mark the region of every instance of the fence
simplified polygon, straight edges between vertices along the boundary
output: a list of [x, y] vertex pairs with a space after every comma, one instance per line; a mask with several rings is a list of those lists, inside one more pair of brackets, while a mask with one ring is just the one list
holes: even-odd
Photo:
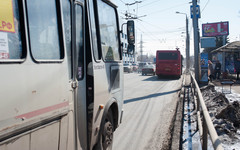
[[[204, 101], [200, 90], [198, 84], [195, 79], [193, 75], [191, 73], [191, 87], [193, 92], [194, 98], [194, 100], [196, 100], [197, 116], [197, 127], [198, 127], [201, 140], [202, 144], [202, 148], [203, 150], [207, 150], [208, 148], [208, 134], [209, 134], [212, 144], [215, 150], [223, 150], [223, 148], [218, 136], [214, 127], [211, 119]], [[202, 116], [202, 120], [201, 118]]]

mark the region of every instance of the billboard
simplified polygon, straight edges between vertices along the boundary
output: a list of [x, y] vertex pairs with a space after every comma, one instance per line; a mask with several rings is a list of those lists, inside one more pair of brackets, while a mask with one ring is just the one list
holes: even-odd
[[229, 22], [218, 22], [216, 23], [212, 23], [202, 24], [202, 36], [205, 37], [213, 37], [218, 36], [229, 35]]

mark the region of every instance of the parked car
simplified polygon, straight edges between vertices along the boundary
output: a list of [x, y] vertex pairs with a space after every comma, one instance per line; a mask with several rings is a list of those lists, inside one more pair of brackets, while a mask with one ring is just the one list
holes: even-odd
[[142, 75], [145, 75], [150, 74], [155, 75], [156, 69], [155, 65], [145, 65], [142, 69]]
[[137, 63], [133, 63], [132, 65], [133, 69], [133, 71], [138, 71], [138, 64]]
[[127, 73], [133, 72], [133, 68], [131, 64], [127, 63], [123, 65], [124, 72], [129, 72]]

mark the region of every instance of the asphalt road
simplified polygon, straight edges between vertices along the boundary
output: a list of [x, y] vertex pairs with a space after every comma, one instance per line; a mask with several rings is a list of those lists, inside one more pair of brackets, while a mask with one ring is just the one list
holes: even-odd
[[178, 98], [178, 93], [181, 87], [182, 79], [176, 79], [168, 78], [158, 79], [157, 76], [143, 76], [136, 73], [124, 74], [124, 112], [122, 124], [119, 126], [114, 134], [113, 150], [155, 150], [168, 149], [169, 144], [170, 132], [172, 121], [175, 111]]

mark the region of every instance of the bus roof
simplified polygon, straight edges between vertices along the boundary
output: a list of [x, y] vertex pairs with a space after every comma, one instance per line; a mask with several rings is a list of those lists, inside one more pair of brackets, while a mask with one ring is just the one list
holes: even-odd
[[163, 52], [179, 52], [179, 50], [158, 50], [156, 51]]
[[175, 53], [180, 53], [180, 51], [178, 50], [157, 50], [156, 53], [168, 53], [166, 52]]

